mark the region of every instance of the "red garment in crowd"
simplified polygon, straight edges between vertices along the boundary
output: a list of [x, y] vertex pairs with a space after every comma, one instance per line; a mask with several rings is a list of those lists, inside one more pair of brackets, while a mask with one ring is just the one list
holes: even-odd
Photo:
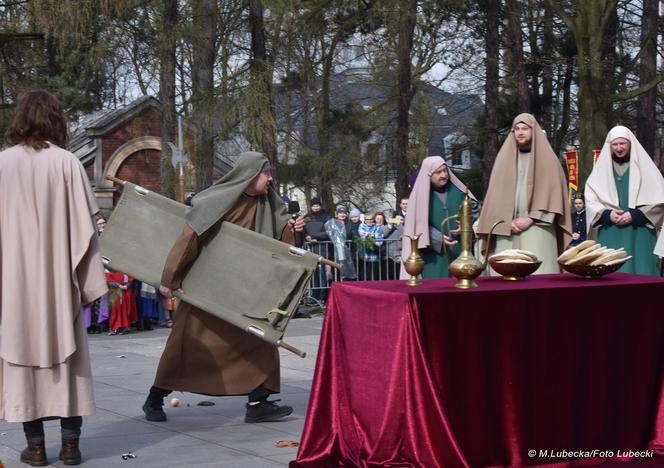
[[132, 277], [120, 272], [112, 272], [106, 271], [106, 277], [112, 297], [112, 306], [109, 312], [110, 316], [110, 329], [115, 330], [129, 327], [134, 322], [138, 320], [138, 314], [134, 288], [131, 285]]

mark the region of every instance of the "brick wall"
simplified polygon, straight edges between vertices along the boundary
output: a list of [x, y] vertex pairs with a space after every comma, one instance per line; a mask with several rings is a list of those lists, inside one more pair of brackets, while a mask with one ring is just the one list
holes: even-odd
[[[121, 146], [127, 142], [135, 138], [145, 136], [153, 136], [160, 137], [161, 133], [159, 112], [153, 108], [148, 108], [124, 125], [113, 132], [103, 137], [102, 142], [102, 157], [103, 167], [105, 167], [111, 155]], [[157, 160], [157, 171], [159, 167]]]
[[[160, 186], [160, 157], [161, 153], [157, 150], [145, 149], [132, 154], [122, 164], [117, 172], [116, 177], [128, 181], [146, 188], [152, 191], [159, 192]], [[118, 199], [118, 193], [116, 193], [114, 199], [114, 205]]]

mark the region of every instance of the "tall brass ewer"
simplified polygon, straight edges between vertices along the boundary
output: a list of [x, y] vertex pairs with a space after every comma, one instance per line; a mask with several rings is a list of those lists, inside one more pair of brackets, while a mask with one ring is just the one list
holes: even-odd
[[411, 253], [404, 262], [404, 268], [411, 276], [407, 281], [407, 286], [417, 286], [421, 284], [421, 280], [419, 276], [422, 272], [424, 267], [424, 261], [419, 252], [418, 245], [418, 241], [422, 234], [420, 233], [413, 236], [407, 236], [411, 242]]
[[[481, 262], [473, 256], [471, 251], [473, 238], [472, 221], [472, 211], [468, 195], [466, 195], [460, 206], [458, 214], [444, 219], [441, 224], [441, 233], [444, 233], [444, 225], [453, 219], [458, 219], [460, 227], [460, 235], [461, 253], [449, 266], [449, 272], [458, 280], [455, 286], [462, 289], [468, 289], [477, 287], [475, 280], [487, 266], [488, 254], [485, 257], [483, 262]], [[489, 233], [487, 241], [487, 245], [489, 245], [493, 231], [497, 225], [503, 222], [502, 220], [495, 222]], [[443, 245], [445, 249], [444, 241]]]

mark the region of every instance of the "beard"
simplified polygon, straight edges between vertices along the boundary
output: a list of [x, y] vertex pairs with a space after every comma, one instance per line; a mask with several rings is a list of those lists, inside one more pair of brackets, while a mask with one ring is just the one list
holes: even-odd
[[619, 157], [616, 153], [612, 152], [611, 154], [612, 158], [613, 161], [620, 165], [630, 162], [630, 153], [629, 151], [626, 153], [621, 157]]
[[520, 150], [525, 150], [529, 151], [531, 147], [532, 142], [532, 138], [529, 139], [522, 142], [516, 141], [517, 147]]

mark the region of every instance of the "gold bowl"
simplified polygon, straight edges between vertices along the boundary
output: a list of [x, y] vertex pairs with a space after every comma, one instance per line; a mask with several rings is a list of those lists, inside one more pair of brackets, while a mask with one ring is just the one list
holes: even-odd
[[604, 275], [615, 272], [621, 268], [625, 262], [611, 265], [583, 265], [571, 264], [567, 265], [559, 262], [559, 264], [563, 270], [586, 278], [598, 278]]
[[514, 281], [523, 280], [538, 269], [542, 262], [541, 261], [526, 263], [501, 263], [489, 257], [489, 263], [492, 269], [501, 275], [502, 275], [505, 280], [510, 280]]

